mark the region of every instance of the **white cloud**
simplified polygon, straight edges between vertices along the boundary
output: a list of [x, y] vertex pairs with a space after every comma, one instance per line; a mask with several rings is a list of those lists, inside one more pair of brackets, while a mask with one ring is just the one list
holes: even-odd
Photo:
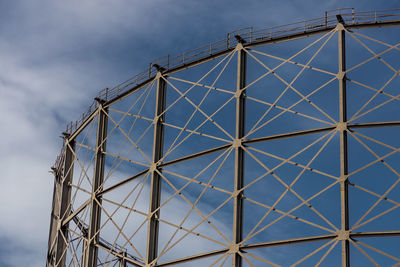
[[[221, 39], [226, 31], [256, 23], [257, 28], [291, 22], [294, 15], [298, 18], [310, 18], [311, 8], [306, 15], [301, 13], [289, 3], [265, 2], [254, 1], [246, 8], [242, 4], [210, 3], [199, 4], [192, 1], [140, 1], [136, 0], [102, 1], [47, 1], [11, 1], [0, 4], [7, 12], [0, 20], [0, 126], [0, 149], [1, 153], [0, 166], [0, 263], [9, 266], [43, 266], [47, 244], [53, 181], [49, 170], [61, 146], [60, 134], [68, 120], [77, 119], [99, 89], [110, 86], [139, 71], [152, 59], [172, 51], [190, 49], [208, 42]], [[332, 8], [339, 1], [330, 1], [326, 9]], [[300, 5], [310, 6], [311, 0]]]

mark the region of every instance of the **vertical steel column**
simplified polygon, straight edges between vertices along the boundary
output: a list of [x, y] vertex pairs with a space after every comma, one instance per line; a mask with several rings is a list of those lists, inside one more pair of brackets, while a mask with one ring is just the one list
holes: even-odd
[[102, 100], [96, 99], [99, 103], [98, 112], [98, 119], [96, 155], [95, 160], [94, 173], [94, 177], [92, 183], [92, 193], [91, 210], [89, 226], [88, 233], [88, 242], [86, 245], [86, 253], [85, 264], [84, 266], [88, 267], [92, 267], [97, 266], [97, 257], [98, 253], [97, 249], [96, 244], [99, 240], [99, 233], [97, 233], [100, 227], [101, 217], [101, 208], [99, 202], [101, 205], [101, 198], [95, 194], [101, 190], [104, 177], [105, 158], [104, 153], [106, 149], [106, 141], [108, 121], [107, 115], [108, 109], [103, 109], [102, 105], [105, 103]]
[[159, 221], [160, 211], [158, 209], [160, 205], [161, 196], [161, 177], [156, 170], [158, 162], [163, 157], [164, 128], [162, 122], [163, 124], [165, 117], [164, 113], [166, 102], [166, 83], [159, 70], [157, 77], [157, 85], [156, 108], [154, 123], [153, 155], [153, 164], [150, 170], [152, 172], [150, 201], [148, 230], [147, 241], [147, 264], [150, 264], [157, 256], [158, 243]]
[[244, 151], [242, 147], [242, 139], [245, 134], [245, 90], [242, 89], [246, 86], [246, 53], [243, 49], [242, 43], [239, 43], [237, 49], [238, 59], [237, 66], [237, 78], [236, 101], [236, 129], [234, 145], [235, 151], [235, 173], [234, 190], [235, 194], [234, 198], [233, 227], [233, 242], [231, 250], [232, 254], [232, 266], [242, 266], [242, 258], [239, 253], [240, 245], [239, 245], [242, 240], [243, 236], [243, 191], [239, 191], [244, 187]]
[[64, 240], [63, 236], [68, 240], [67, 232], [68, 224], [61, 226], [62, 219], [70, 214], [70, 208], [71, 188], [70, 183], [72, 182], [74, 163], [75, 140], [68, 140], [68, 136], [66, 134], [65, 139], [65, 156], [63, 170], [55, 170], [56, 174], [53, 198], [53, 207], [50, 237], [49, 243], [52, 243], [55, 238], [56, 238], [55, 244], [53, 246], [53, 251], [49, 251], [48, 266], [65, 266], [65, 251], [67, 247], [67, 244]]
[[55, 266], [55, 257], [56, 253], [55, 251], [56, 245], [57, 227], [59, 219], [60, 209], [60, 202], [57, 200], [59, 195], [61, 197], [60, 186], [60, 182], [62, 178], [61, 170], [56, 168], [52, 168], [54, 176], [53, 196], [52, 205], [51, 215], [50, 222], [50, 228], [49, 233], [48, 248], [46, 266]]
[[340, 170], [341, 176], [340, 186], [341, 190], [340, 194], [341, 202], [341, 230], [339, 234], [339, 238], [342, 243], [342, 266], [350, 266], [349, 241], [349, 222], [348, 199], [348, 182], [347, 178], [348, 174], [348, 162], [347, 139], [347, 115], [346, 92], [346, 64], [345, 41], [345, 32], [343, 23], [338, 23], [338, 40], [339, 62], [339, 70], [338, 74], [339, 88], [339, 123], [337, 128], [340, 133]]
[[127, 254], [126, 252], [123, 252], [123, 257], [119, 259], [119, 267], [127, 267], [125, 258]]
[[52, 266], [54, 265], [53, 261], [55, 256], [54, 251], [52, 244], [54, 241], [55, 243], [55, 238], [57, 230], [57, 225], [59, 210], [56, 199], [56, 195], [58, 194], [58, 185], [60, 178], [59, 171], [56, 169], [52, 169], [54, 176], [53, 195], [52, 202], [52, 206], [50, 218], [50, 227], [49, 231], [48, 248], [47, 255], [46, 266]]

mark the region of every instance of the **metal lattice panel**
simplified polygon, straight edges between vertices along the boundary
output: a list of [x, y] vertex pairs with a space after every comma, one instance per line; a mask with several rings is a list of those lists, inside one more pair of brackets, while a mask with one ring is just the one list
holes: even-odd
[[[235, 32], [234, 42], [228, 37], [226, 47], [215, 52], [210, 44], [209, 55], [189, 58], [186, 62], [175, 63], [168, 57], [167, 63], [152, 64], [156, 72], [149, 71], [149, 78], [129, 82], [104, 93], [84, 120], [66, 132], [63, 150], [54, 168], [55, 186], [47, 266], [165, 266], [169, 265], [212, 266], [332, 266], [366, 265], [400, 266], [400, 155], [400, 107], [400, 66], [398, 14], [385, 12], [345, 13], [304, 23], [304, 29], [291, 27], [268, 32]], [[381, 29], [375, 26], [395, 26]]]

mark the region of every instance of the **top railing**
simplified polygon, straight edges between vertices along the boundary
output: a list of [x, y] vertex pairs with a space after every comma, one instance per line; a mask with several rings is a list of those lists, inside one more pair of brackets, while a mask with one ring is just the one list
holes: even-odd
[[[354, 12], [354, 8], [346, 8], [326, 11], [324, 17], [296, 22], [294, 23], [261, 29], [256, 31], [251, 27], [241, 29], [228, 33], [226, 38], [183, 53], [176, 56], [167, 55], [154, 60], [148, 65], [147, 69], [140, 73], [110, 89], [108, 88], [101, 90], [98, 95], [101, 100], [108, 101], [117, 98], [122, 94], [148, 80], [152, 77], [156, 75], [157, 71], [153, 66], [157, 65], [166, 70], [170, 70], [220, 53], [235, 47], [238, 42], [235, 36], [238, 35], [248, 43], [256, 43], [288, 37], [299, 34], [305, 34], [332, 28], [336, 26], [338, 22], [336, 15], [340, 15], [347, 26], [355, 26], [365, 24], [374, 24], [400, 21], [400, 9], [359, 12]], [[80, 119], [67, 125], [66, 133], [73, 133], [92, 113], [96, 109], [98, 104], [94, 101], [86, 113], [84, 113]]]

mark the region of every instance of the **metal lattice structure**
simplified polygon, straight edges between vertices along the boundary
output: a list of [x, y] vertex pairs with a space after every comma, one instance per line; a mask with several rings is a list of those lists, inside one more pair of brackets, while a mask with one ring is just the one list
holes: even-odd
[[400, 266], [400, 131], [400, 72], [399, 10], [364, 12], [355, 12], [352, 8], [327, 12], [323, 18], [255, 31], [251, 27], [228, 34], [226, 39], [174, 57], [167, 56], [150, 64], [149, 69], [114, 88], [104, 90], [81, 120], [68, 126], [64, 136], [64, 147], [53, 168], [55, 180], [47, 260], [47, 266], [250, 266], [359, 266], [363, 265]]

